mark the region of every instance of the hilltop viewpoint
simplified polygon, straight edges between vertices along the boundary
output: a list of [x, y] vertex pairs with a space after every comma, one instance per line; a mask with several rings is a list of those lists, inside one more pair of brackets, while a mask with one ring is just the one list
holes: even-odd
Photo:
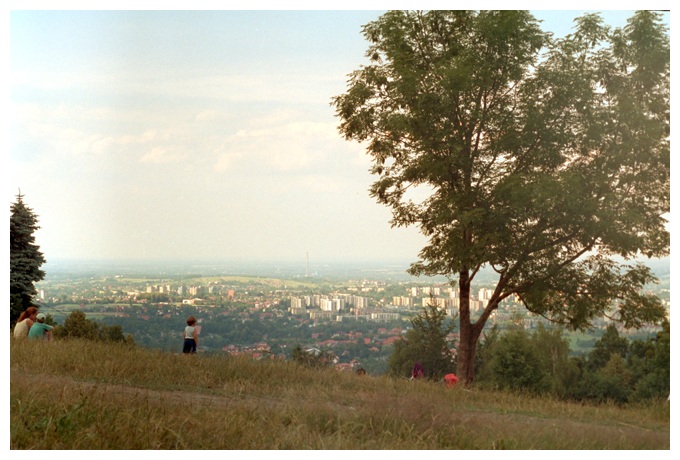
[[288, 361], [258, 362], [248, 358], [219, 355], [180, 355], [127, 345], [74, 340], [47, 342], [11, 341], [10, 408], [10, 449], [240, 449], [244, 450], [293, 449], [375, 449], [670, 449], [670, 403], [664, 400], [619, 406], [612, 404], [590, 405], [514, 393], [487, 391], [459, 386], [448, 388], [441, 383], [361, 375], [329, 369], [310, 369]]

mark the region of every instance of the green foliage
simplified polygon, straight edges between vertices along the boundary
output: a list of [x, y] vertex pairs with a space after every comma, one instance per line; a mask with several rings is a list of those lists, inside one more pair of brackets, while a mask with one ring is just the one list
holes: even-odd
[[53, 332], [54, 337], [60, 339], [85, 339], [95, 341], [101, 341], [120, 342], [134, 344], [134, 340], [131, 335], [125, 336], [121, 326], [117, 325], [113, 326], [101, 325], [95, 321], [88, 320], [82, 311], [74, 310], [64, 321], [63, 326], [56, 326]]
[[[456, 277], [461, 291], [460, 338], [466, 342], [458, 361], [467, 381], [472, 381], [475, 346], [488, 317], [502, 299], [516, 294], [529, 310], [574, 329], [590, 328], [593, 319], [607, 315], [631, 328], [660, 321], [666, 313], [657, 297], [641, 294], [642, 286], [656, 280], [644, 265], [619, 263], [613, 257], [666, 256], [671, 245], [666, 216], [670, 209], [670, 145], [669, 140], [670, 40], [657, 12], [637, 11], [625, 27], [612, 29], [595, 13], [577, 18], [574, 32], [561, 39], [542, 31], [534, 17], [526, 11], [390, 11], [364, 27], [363, 34], [370, 43], [366, 55], [370, 63], [351, 73], [346, 93], [332, 99], [345, 138], [365, 142], [373, 162], [371, 196], [392, 210], [392, 226], [417, 226], [428, 239], [410, 273]], [[483, 266], [492, 266], [498, 274], [497, 287], [482, 316], [473, 324], [469, 320], [467, 299], [471, 282]]]
[[480, 344], [477, 383], [483, 387], [551, 394], [558, 397], [580, 401], [626, 403], [654, 399], [664, 399], [670, 394], [670, 324], [666, 322], [663, 328], [655, 337], [644, 342], [637, 340], [631, 343], [619, 334], [615, 326], [609, 326], [588, 355], [570, 358], [568, 342], [563, 336], [561, 329], [540, 326], [530, 334], [523, 329], [516, 328], [501, 332], [494, 327]]
[[412, 328], [407, 331], [406, 336], [394, 343], [394, 349], [388, 361], [389, 373], [394, 376], [410, 377], [414, 363], [419, 362], [423, 365], [426, 377], [435, 380], [441, 379], [445, 374], [453, 371], [455, 367], [455, 362], [447, 336], [454, 330], [455, 324], [447, 316], [446, 311], [438, 308], [431, 303], [410, 320]]
[[478, 342], [475, 357], [475, 374], [478, 374], [491, 359], [493, 355], [494, 345], [499, 338], [501, 333], [498, 323], [494, 323], [491, 329], [484, 332], [482, 336], [482, 340]]
[[39, 268], [46, 261], [35, 242], [35, 231], [40, 228], [37, 224], [37, 217], [31, 208], [27, 207], [23, 201], [23, 195], [17, 194], [17, 202], [11, 204], [10, 211], [10, 328], [14, 324], [22, 312], [31, 305], [32, 299], [36, 292], [34, 283], [44, 279], [45, 272]]
[[659, 398], [664, 399], [670, 395], [670, 322], [665, 322], [661, 331], [655, 337], [644, 342], [636, 341], [631, 344], [631, 351], [629, 355], [629, 362], [635, 386], [631, 399], [636, 400], [643, 400], [653, 398]]
[[568, 339], [564, 335], [564, 328], [556, 327], [547, 328], [540, 322], [537, 329], [532, 332], [531, 339], [531, 343], [537, 352], [541, 364], [541, 368], [544, 369], [546, 378], [545, 387], [546, 391], [557, 396], [563, 397], [567, 395], [570, 389], [576, 384], [579, 374], [578, 366], [569, 357], [570, 351]]
[[618, 354], [621, 357], [627, 357], [629, 345], [628, 341], [625, 337], [621, 337], [618, 332], [615, 325], [611, 324], [606, 328], [602, 337], [596, 341], [594, 348], [589, 355], [588, 364], [591, 370], [598, 370], [603, 368], [609, 361], [614, 354]]
[[545, 392], [548, 388], [548, 370], [545, 361], [541, 359], [540, 350], [536, 348], [531, 336], [522, 328], [514, 328], [507, 331], [494, 341], [486, 355], [490, 358], [477, 380], [501, 389], [520, 390], [529, 391], [537, 393]]
[[598, 403], [611, 402], [619, 404], [627, 403], [632, 392], [631, 372], [628, 368], [619, 354], [613, 353], [610, 357], [605, 366], [600, 369], [585, 368], [581, 374], [578, 381], [570, 391], [568, 396], [572, 399], [583, 401], [587, 400]]
[[292, 350], [291, 357], [292, 361], [309, 368], [323, 368], [330, 367], [333, 363], [335, 357], [331, 352], [312, 349], [308, 350], [303, 349], [299, 344]]

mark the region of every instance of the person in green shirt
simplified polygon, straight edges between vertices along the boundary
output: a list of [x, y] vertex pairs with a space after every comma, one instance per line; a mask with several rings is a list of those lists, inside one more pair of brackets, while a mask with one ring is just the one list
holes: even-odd
[[52, 331], [53, 327], [49, 325], [45, 324], [46, 315], [40, 312], [36, 317], [36, 321], [31, 327], [28, 334], [28, 339], [39, 339], [43, 338], [50, 341], [52, 340]]

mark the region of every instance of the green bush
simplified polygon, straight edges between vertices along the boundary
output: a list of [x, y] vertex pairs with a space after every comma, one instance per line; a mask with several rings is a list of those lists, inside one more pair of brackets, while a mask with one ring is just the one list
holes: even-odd
[[63, 326], [57, 325], [53, 332], [54, 337], [60, 339], [66, 339], [79, 338], [98, 341], [122, 342], [135, 343], [131, 335], [125, 336], [121, 326], [111, 326], [101, 325], [94, 321], [87, 319], [85, 314], [81, 311], [75, 309], [64, 321]]
[[497, 388], [515, 390], [526, 390], [537, 393], [545, 392], [550, 386], [548, 373], [538, 351], [534, 346], [530, 337], [524, 330], [519, 328], [508, 331], [495, 341], [488, 364], [489, 369], [486, 374], [489, 382]]
[[456, 362], [451, 350], [451, 345], [447, 339], [448, 334], [453, 331], [455, 324], [447, 316], [446, 312], [432, 304], [423, 308], [421, 312], [410, 320], [412, 328], [407, 331], [406, 336], [394, 343], [394, 350], [388, 361], [389, 375], [397, 377], [410, 377], [414, 363], [419, 362], [423, 365], [426, 379], [439, 380], [447, 373], [452, 372], [456, 367]]
[[331, 352], [325, 351], [304, 350], [299, 344], [292, 350], [291, 357], [292, 361], [309, 368], [322, 368], [329, 367], [334, 361], [335, 357]]
[[621, 337], [614, 326], [609, 326], [589, 355], [570, 358], [568, 342], [563, 336], [563, 329], [539, 327], [531, 334], [518, 327], [502, 332], [497, 328], [491, 329], [479, 346], [478, 352], [476, 385], [492, 388], [547, 393], [561, 398], [582, 401], [623, 403], [653, 399], [665, 400], [670, 392], [670, 325], [667, 321], [655, 338], [629, 343], [627, 338]]

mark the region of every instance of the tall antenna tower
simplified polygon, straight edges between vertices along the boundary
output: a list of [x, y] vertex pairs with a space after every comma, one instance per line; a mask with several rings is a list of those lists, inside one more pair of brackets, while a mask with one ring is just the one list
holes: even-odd
[[307, 250], [306, 257], [306, 277], [309, 277], [309, 254]]

